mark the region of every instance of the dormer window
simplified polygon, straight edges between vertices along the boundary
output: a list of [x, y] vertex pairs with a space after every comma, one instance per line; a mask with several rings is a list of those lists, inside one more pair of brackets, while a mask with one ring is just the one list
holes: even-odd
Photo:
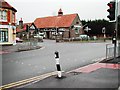
[[7, 21], [7, 11], [5, 10], [0, 10], [0, 21]]

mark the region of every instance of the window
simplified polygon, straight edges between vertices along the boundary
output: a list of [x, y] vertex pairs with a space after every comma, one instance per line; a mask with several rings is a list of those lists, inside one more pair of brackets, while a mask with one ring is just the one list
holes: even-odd
[[8, 42], [8, 29], [7, 28], [5, 29], [0, 28], [0, 42]]
[[79, 34], [79, 32], [80, 28], [76, 27], [75, 30], [75, 34]]
[[3, 20], [7, 20], [7, 11], [5, 10], [3, 10]]
[[0, 20], [3, 21], [7, 21], [7, 11], [5, 10], [0, 10]]
[[0, 20], [4, 19], [3, 18], [2, 10], [0, 10]]

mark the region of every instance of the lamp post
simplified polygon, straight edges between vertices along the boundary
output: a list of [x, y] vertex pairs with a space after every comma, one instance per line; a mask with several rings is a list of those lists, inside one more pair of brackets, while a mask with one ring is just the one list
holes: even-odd
[[13, 34], [13, 45], [16, 45], [16, 35], [15, 26], [12, 26]]

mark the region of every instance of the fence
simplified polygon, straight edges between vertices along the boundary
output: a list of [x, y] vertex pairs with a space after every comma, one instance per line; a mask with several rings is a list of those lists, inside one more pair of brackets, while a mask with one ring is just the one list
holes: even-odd
[[[114, 58], [114, 44], [107, 44], [106, 47], [106, 59]], [[119, 57], [120, 55], [120, 43], [118, 43], [116, 49], [116, 57]]]

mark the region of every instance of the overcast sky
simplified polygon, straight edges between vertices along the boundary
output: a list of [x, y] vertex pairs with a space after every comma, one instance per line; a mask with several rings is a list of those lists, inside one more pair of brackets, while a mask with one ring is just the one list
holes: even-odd
[[78, 13], [81, 20], [88, 20], [92, 19], [90, 20], [99, 19], [106, 19], [108, 20], [107, 16], [108, 14], [107, 10], [109, 7], [108, 8], [107, 3], [111, 0], [5, 0], [16, 9], [17, 9], [17, 11], [16, 16], [18, 21], [21, 19], [19, 18], [23, 18], [23, 21], [26, 22], [33, 22], [36, 18], [49, 16], [53, 16], [57, 15], [58, 10], [61, 8], [63, 10], [63, 14], [69, 14]]

